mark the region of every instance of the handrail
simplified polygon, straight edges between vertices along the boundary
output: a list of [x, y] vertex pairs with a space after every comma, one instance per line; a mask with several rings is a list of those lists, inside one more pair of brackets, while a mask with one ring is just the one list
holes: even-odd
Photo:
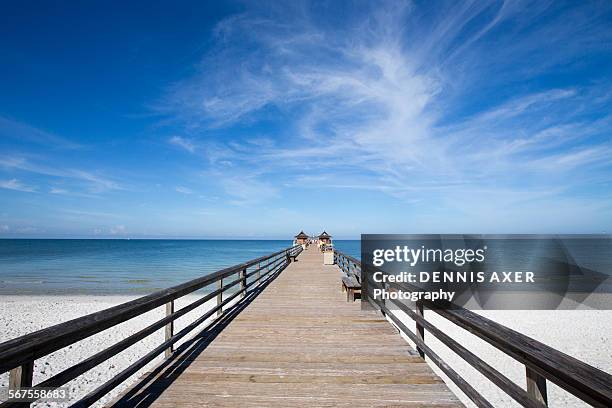
[[361, 281], [361, 273], [355, 266], [360, 266], [360, 262], [356, 259], [350, 256], [338, 251], [334, 249], [334, 261], [346, 275], [353, 275], [357, 278], [360, 283]]
[[[604, 407], [612, 407], [612, 376], [605, 372], [496, 322], [463, 308], [442, 309], [429, 302], [417, 302], [417, 310], [413, 311], [403, 303], [391, 300], [399, 309], [415, 321], [417, 330], [413, 333], [387, 306], [386, 301], [377, 301], [368, 297], [367, 293], [361, 296], [364, 301], [370, 301], [392, 320], [395, 325], [414, 342], [422, 355], [426, 355], [447, 374], [466, 395], [479, 406], [490, 406], [490, 404], [434, 353], [425, 343], [423, 334], [425, 329], [437, 338], [511, 397], [525, 407], [544, 407], [547, 400], [545, 383], [547, 379], [593, 406]], [[423, 305], [427, 307], [441, 316], [482, 339], [526, 366], [527, 392], [426, 320], [423, 315]], [[341, 265], [353, 263], [355, 268], [361, 269], [361, 261], [335, 250], [335, 254]], [[388, 288], [401, 288], [399, 284], [386, 283]], [[367, 285], [381, 285], [372, 280], [368, 280]]]
[[[11, 370], [11, 384], [16, 387], [31, 386], [31, 371], [35, 360], [102, 331], [166, 304], [166, 316], [162, 319], [100, 352], [40, 383], [35, 387], [56, 388], [75, 378], [161, 328], [166, 327], [166, 340], [161, 348], [157, 348], [146, 356], [150, 357], [149, 361], [165, 350], [171, 350], [172, 344], [203, 322], [215, 312], [220, 315], [223, 307], [240, 295], [244, 297], [253, 284], [261, 285], [285, 268], [290, 263], [290, 257], [296, 256], [302, 251], [302, 247], [298, 245], [217, 271], [213, 273], [139, 298], [116, 306], [59, 324], [4, 342], [0, 344], [0, 374]], [[183, 330], [175, 335], [173, 331], [172, 322], [184, 314], [217, 297], [217, 306]], [[202, 288], [217, 282], [217, 289], [194, 302], [174, 312], [174, 300]], [[240, 289], [225, 300], [222, 294], [240, 283]], [[223, 279], [236, 274], [240, 275], [236, 279], [224, 285]], [[95, 399], [88, 399], [86, 407], [105, 394], [101, 394]], [[257, 273], [256, 279], [247, 283], [248, 278]], [[5, 401], [1, 407], [13, 405], [11, 401]], [[256, 265], [256, 269], [247, 273], [247, 269]], [[107, 392], [118, 384], [115, 378], [114, 385]], [[265, 273], [260, 272], [265, 269]]]

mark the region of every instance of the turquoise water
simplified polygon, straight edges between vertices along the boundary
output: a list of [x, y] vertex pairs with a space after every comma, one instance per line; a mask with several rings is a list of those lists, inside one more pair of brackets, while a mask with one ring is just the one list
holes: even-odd
[[357, 259], [361, 259], [361, 250], [360, 246], [361, 240], [334, 240], [334, 247], [339, 251], [344, 253]]
[[[76, 240], [57, 240], [1, 239], [0, 244], [0, 295], [15, 294], [142, 294], [169, 287], [208, 274], [217, 270], [253, 259], [291, 246], [291, 240]], [[359, 241], [335, 241], [336, 246], [341, 250], [358, 257], [360, 252]]]

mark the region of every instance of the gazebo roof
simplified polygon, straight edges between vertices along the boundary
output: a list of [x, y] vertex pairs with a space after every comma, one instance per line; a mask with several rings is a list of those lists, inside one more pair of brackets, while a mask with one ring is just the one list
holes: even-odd
[[302, 239], [308, 239], [309, 237], [308, 235], [303, 232], [303, 229], [300, 233], [295, 236], [295, 238]]
[[331, 234], [330, 236], [326, 231], [324, 231], [317, 237], [320, 238], [331, 238]]

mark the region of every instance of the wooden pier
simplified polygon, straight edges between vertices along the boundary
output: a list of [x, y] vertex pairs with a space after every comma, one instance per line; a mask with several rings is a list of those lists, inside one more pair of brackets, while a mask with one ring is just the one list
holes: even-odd
[[[0, 344], [0, 373], [10, 371], [10, 389], [57, 389], [161, 329], [165, 333], [164, 341], [134, 363], [114, 374], [107, 382], [92, 385], [92, 390], [70, 405], [71, 407], [90, 407], [118, 386], [130, 380], [131, 386], [112, 401], [114, 407], [461, 407], [463, 405], [423, 359], [434, 364], [478, 407], [494, 408], [478, 390], [479, 384], [470, 384], [426, 343], [426, 336], [434, 336], [524, 408], [546, 408], [548, 381], [595, 407], [612, 407], [612, 375], [464, 308], [445, 309], [418, 302], [413, 309], [400, 302], [390, 303], [373, 300], [368, 296], [367, 285], [376, 285], [363, 276], [360, 261], [338, 251], [333, 252], [334, 265], [323, 265], [323, 254], [313, 246], [303, 252], [301, 244], [236, 265], [95, 313], [34, 332]], [[32, 384], [34, 361], [164, 305], [166, 316], [37, 384]], [[488, 343], [525, 366], [525, 385], [519, 385], [426, 319], [426, 313], [436, 313]], [[180, 331], [174, 332], [174, 321], [203, 305], [215, 304]], [[201, 289], [208, 289], [194, 302], [175, 310], [175, 300]], [[166, 359], [134, 382], [133, 376], [162, 354]], [[375, 309], [362, 310], [359, 303], [348, 301], [341, 288], [350, 291], [348, 300], [361, 291], [364, 303]], [[30, 401], [0, 400], [0, 408], [30, 406]], [[398, 332], [409, 338], [418, 346], [415, 352]], [[414, 329], [407, 326], [412, 319]]]
[[153, 407], [192, 407], [208, 406], [231, 407], [320, 407], [333, 406], [362, 407], [407, 406], [458, 407], [463, 406], [443, 382], [415, 351], [411, 349], [384, 317], [374, 311], [361, 311], [359, 303], [347, 302], [340, 289], [340, 272], [336, 265], [323, 265], [321, 253], [315, 247], [305, 251], [239, 313], [223, 325], [223, 330], [206, 336], [178, 355], [145, 384], [140, 383], [115, 402], [120, 406], [136, 406], [145, 401]]

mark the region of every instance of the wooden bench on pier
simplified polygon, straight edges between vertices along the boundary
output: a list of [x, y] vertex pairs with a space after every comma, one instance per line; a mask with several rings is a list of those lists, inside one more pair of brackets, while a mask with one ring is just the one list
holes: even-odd
[[361, 297], [361, 269], [355, 267], [357, 261], [353, 258], [343, 254], [339, 258], [338, 252], [334, 250], [334, 260], [340, 269], [341, 273], [341, 287], [343, 292], [346, 292], [346, 298], [347, 302], [355, 300], [357, 294]]
[[355, 301], [355, 295], [357, 294], [361, 295], [361, 284], [352, 276], [348, 276], [344, 275], [346, 276], [342, 276], [342, 289], [346, 292], [347, 296], [347, 301]]

